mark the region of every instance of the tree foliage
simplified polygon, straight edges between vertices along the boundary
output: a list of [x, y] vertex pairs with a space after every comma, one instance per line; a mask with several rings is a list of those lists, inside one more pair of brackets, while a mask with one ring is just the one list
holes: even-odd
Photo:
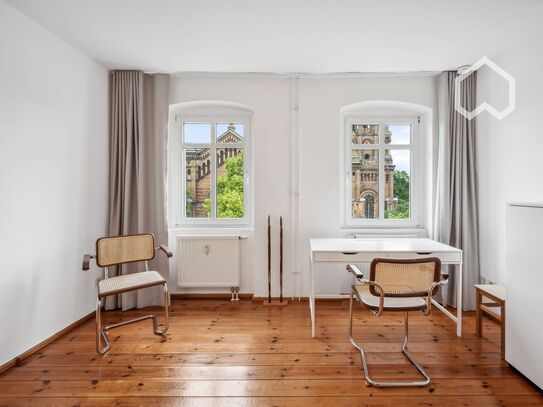
[[193, 206], [192, 201], [192, 193], [191, 191], [187, 189], [186, 192], [186, 202], [187, 202], [185, 210], [185, 216], [188, 218], [192, 217], [192, 210]]
[[385, 217], [391, 219], [404, 219], [409, 218], [410, 214], [409, 201], [410, 185], [409, 187], [410, 181], [409, 174], [405, 171], [394, 171], [393, 175], [394, 179], [394, 197], [398, 199], [398, 202], [395, 210], [387, 212]]
[[[242, 218], [244, 215], [244, 165], [243, 152], [240, 152], [237, 156], [231, 157], [225, 160], [224, 164], [225, 168], [225, 172], [217, 179], [217, 218]], [[204, 207], [208, 213], [209, 217], [211, 210], [211, 202], [208, 197], [204, 203]]]

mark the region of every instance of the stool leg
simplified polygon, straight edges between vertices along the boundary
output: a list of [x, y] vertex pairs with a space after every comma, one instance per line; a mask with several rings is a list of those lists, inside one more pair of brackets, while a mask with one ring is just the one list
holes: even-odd
[[482, 334], [482, 312], [481, 308], [482, 296], [479, 290], [480, 289], [476, 289], [476, 332], [477, 336], [481, 336]]

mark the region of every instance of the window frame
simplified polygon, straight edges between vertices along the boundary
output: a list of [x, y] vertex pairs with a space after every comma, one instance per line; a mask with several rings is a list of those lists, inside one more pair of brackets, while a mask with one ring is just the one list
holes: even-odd
[[[168, 187], [170, 214], [169, 219], [175, 226], [206, 227], [250, 226], [252, 217], [252, 197], [251, 158], [252, 152], [251, 147], [252, 115], [241, 110], [230, 113], [233, 109], [227, 109], [224, 113], [216, 112], [216, 108], [210, 107], [210, 114], [206, 114], [180, 111], [176, 113], [171, 113], [175, 116], [170, 120], [169, 165], [170, 181]], [[243, 149], [244, 163], [244, 216], [240, 218], [216, 218], [217, 199], [216, 195], [217, 187], [217, 162], [216, 151], [223, 148], [234, 148]], [[212, 151], [210, 155], [210, 162], [212, 170], [210, 171], [211, 181], [210, 195], [211, 199], [211, 218], [190, 218], [186, 216], [186, 158], [183, 150], [188, 148], [208, 148]], [[212, 128], [212, 138], [210, 143], [184, 143], [184, 123], [210, 123]], [[244, 123], [243, 143], [217, 143], [216, 127], [218, 123], [232, 123]]]
[[[421, 132], [421, 116], [412, 114], [404, 116], [380, 115], [368, 115], [353, 114], [344, 116], [341, 143], [341, 169], [342, 179], [341, 186], [342, 228], [404, 228], [419, 227], [421, 223], [422, 185], [422, 173], [424, 166], [421, 160], [420, 136]], [[352, 150], [377, 149], [379, 157], [379, 183], [378, 204], [380, 219], [361, 219], [352, 217]], [[385, 211], [385, 159], [385, 150], [410, 150], [410, 217], [405, 219], [384, 219]], [[352, 126], [356, 124], [379, 124], [379, 138], [377, 144], [352, 144]], [[411, 125], [411, 144], [384, 144], [384, 126], [392, 126], [395, 125]]]

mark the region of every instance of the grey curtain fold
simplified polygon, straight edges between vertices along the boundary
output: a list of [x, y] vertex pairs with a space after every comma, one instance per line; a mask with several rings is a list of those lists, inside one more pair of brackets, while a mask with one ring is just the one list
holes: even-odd
[[[464, 310], [475, 310], [475, 299], [474, 284], [478, 283], [480, 278], [478, 224], [476, 165], [476, 157], [475, 138], [476, 134], [475, 119], [469, 120], [455, 110], [455, 79], [459, 75], [455, 72], [443, 72], [438, 79], [439, 126], [438, 143], [438, 164], [435, 213], [433, 236], [436, 240], [463, 249], [463, 292], [462, 301]], [[476, 108], [476, 95], [477, 73], [475, 72], [463, 79], [459, 86], [461, 105], [470, 111]], [[456, 308], [456, 273], [450, 273], [450, 278], [444, 302]]]
[[[110, 90], [110, 110], [109, 207], [108, 232], [110, 236], [152, 232], [155, 236], [157, 245], [167, 243], [166, 208], [166, 162], [167, 130], [169, 103], [169, 75], [147, 75], [137, 71], [112, 71], [111, 75]], [[160, 287], [154, 287], [114, 297], [107, 297], [106, 309], [120, 308], [124, 310], [162, 304], [164, 298]], [[166, 278], [169, 271], [168, 261], [159, 254], [150, 264], [151, 268], [161, 272]], [[110, 271], [110, 275], [124, 274], [141, 270], [142, 265], [124, 265]]]

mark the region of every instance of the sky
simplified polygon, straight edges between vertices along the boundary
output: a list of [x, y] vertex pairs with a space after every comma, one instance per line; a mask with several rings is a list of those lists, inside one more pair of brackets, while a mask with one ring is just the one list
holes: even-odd
[[[211, 141], [211, 135], [212, 127], [210, 123], [184, 123], [184, 134], [186, 143], [193, 143], [197, 144], [210, 143]], [[227, 123], [217, 123], [217, 135], [220, 136], [226, 132], [229, 124]], [[233, 123], [237, 130], [235, 130], [240, 136], [244, 137], [244, 125], [241, 123]]]
[[409, 144], [410, 140], [411, 126], [409, 125], [390, 125], [388, 130], [392, 133], [391, 136], [391, 144]]
[[405, 171], [410, 174], [410, 150], [391, 150], [390, 153], [392, 157], [393, 161], [395, 165], [395, 170]]
[[[409, 125], [390, 125], [389, 129], [392, 134], [391, 137], [391, 144], [410, 144], [411, 126]], [[393, 162], [396, 166], [396, 170], [401, 170], [410, 173], [410, 150], [390, 150], [391, 155], [393, 159]]]

